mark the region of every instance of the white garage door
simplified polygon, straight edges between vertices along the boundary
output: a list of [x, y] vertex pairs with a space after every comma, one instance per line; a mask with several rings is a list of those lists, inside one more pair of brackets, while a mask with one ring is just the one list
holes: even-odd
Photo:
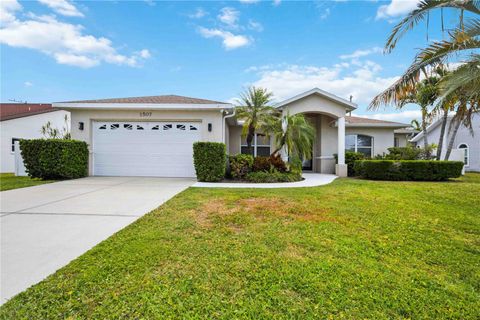
[[195, 177], [193, 162], [193, 143], [199, 140], [200, 130], [200, 123], [196, 122], [99, 122], [93, 122], [93, 156], [94, 175], [105, 176], [147, 176], [170, 177]]

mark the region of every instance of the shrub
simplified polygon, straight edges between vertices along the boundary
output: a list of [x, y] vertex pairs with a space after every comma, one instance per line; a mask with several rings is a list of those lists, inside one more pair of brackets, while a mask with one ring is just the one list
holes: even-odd
[[279, 172], [285, 172], [287, 171], [287, 167], [285, 163], [282, 159], [280, 155], [272, 155], [274, 156], [266, 157], [255, 157], [253, 164], [252, 170], [255, 172], [262, 171], [268, 172], [272, 170], [273, 169]]
[[271, 165], [279, 172], [287, 172], [287, 166], [279, 154], [275, 154], [277, 155], [271, 155], [269, 159]]
[[385, 156], [385, 159], [392, 160], [417, 160], [421, 158], [423, 151], [423, 149], [417, 148], [415, 148], [411, 146], [406, 146], [408, 147], [394, 147], [388, 148], [389, 154]]
[[229, 156], [230, 171], [232, 178], [237, 179], [243, 179], [248, 173], [252, 171], [253, 164], [254, 160], [252, 155], [246, 154], [237, 154], [239, 155]]
[[215, 182], [220, 181], [225, 177], [226, 163], [226, 147], [224, 143], [210, 142], [195, 142], [193, 146], [194, 155], [193, 155], [196, 174], [198, 181], [209, 182]]
[[89, 157], [88, 144], [82, 141], [55, 139], [34, 139], [30, 140], [20, 140], [20, 148], [26, 170], [29, 176], [46, 180], [57, 179], [72, 179], [84, 177], [88, 175], [88, 159]]
[[293, 182], [302, 180], [301, 174], [290, 172], [277, 172], [279, 171], [267, 172], [261, 171], [259, 172], [251, 172], [246, 175], [245, 178], [246, 181], [257, 183], [265, 183], [286, 182]]
[[355, 168], [356, 174], [364, 178], [375, 180], [387, 180], [410, 181], [440, 181], [458, 177], [462, 174], [463, 162], [459, 161], [444, 161], [422, 160], [360, 160], [355, 162]]
[[255, 172], [264, 171], [266, 172], [270, 171], [270, 170], [272, 166], [269, 157], [265, 157], [260, 156], [256, 157], [254, 159], [252, 170]]

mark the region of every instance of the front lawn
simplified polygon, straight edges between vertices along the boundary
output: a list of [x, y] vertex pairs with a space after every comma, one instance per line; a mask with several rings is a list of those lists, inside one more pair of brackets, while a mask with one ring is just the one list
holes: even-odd
[[14, 189], [27, 187], [49, 183], [53, 182], [55, 181], [47, 180], [33, 179], [27, 176], [16, 176], [12, 173], [0, 173], [0, 191], [4, 191]]
[[12, 299], [0, 309], [0, 319], [111, 318], [161, 319], [165, 318], [202, 319], [264, 318], [307, 319], [364, 319], [419, 318], [442, 319], [478, 319], [480, 306], [480, 180], [476, 174], [469, 174], [466, 178], [450, 182], [385, 182], [354, 179], [339, 179], [329, 185], [315, 188], [281, 189], [212, 189], [190, 188], [159, 208], [97, 246], [44, 281]]

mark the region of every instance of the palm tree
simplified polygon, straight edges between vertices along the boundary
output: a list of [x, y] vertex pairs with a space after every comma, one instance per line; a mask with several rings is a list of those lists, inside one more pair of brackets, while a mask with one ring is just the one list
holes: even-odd
[[[428, 68], [432, 69], [449, 61], [461, 54], [480, 48], [480, 19], [472, 19], [466, 22], [464, 20], [464, 11], [468, 11], [476, 16], [480, 15], [480, 0], [422, 0], [415, 9], [393, 28], [385, 46], [385, 52], [389, 53], [393, 50], [401, 37], [410, 30], [414, 28], [418, 23], [426, 18], [428, 23], [429, 12], [436, 9], [451, 8], [460, 9], [459, 25], [452, 31], [448, 33], [449, 37], [447, 40], [435, 41], [417, 55], [412, 64], [404, 74], [391, 86], [374, 98], [370, 104], [370, 109], [375, 109], [382, 105], [395, 103], [416, 85], [422, 72]], [[449, 77], [450, 81], [443, 82], [441, 96], [443, 98], [460, 88], [470, 88], [462, 91], [470, 98], [476, 95], [480, 90], [480, 55], [473, 53], [464, 60], [462, 66], [453, 71]], [[444, 29], [442, 19], [442, 31]]]
[[248, 88], [242, 95], [238, 103], [242, 105], [236, 108], [236, 114], [238, 119], [244, 121], [242, 132], [242, 134], [246, 139], [249, 153], [253, 154], [252, 142], [257, 130], [261, 130], [271, 121], [272, 117], [275, 117], [277, 112], [273, 107], [269, 106], [272, 97], [272, 93], [268, 92], [267, 89], [252, 87]]
[[291, 157], [297, 157], [301, 159], [312, 159], [312, 148], [315, 135], [315, 129], [308, 121], [303, 114], [298, 114], [292, 115], [288, 114], [272, 121], [268, 127], [270, 132], [272, 132], [275, 137], [277, 148], [272, 153], [272, 155], [276, 155], [281, 149], [285, 147], [287, 154]]
[[419, 122], [417, 121], [419, 120], [413, 119], [410, 124], [411, 124], [412, 128], [416, 131], [421, 131], [421, 127]]

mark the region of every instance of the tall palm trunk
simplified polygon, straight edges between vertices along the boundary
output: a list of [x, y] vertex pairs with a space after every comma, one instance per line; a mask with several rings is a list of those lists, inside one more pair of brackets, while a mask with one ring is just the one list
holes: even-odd
[[446, 129], [447, 121], [448, 123], [448, 108], [443, 109], [444, 113], [442, 119], [441, 129], [440, 134], [437, 151], [436, 158], [437, 160], [441, 160], [441, 156], [443, 145], [444, 138]]
[[248, 151], [250, 154], [254, 155], [254, 151], [252, 145], [253, 140], [255, 135], [255, 126], [252, 124], [250, 124], [248, 128], [248, 132], [246, 138], [246, 140]]
[[454, 126], [447, 148], [444, 161], [445, 160], [449, 160], [449, 157], [451, 153], [455, 139], [457, 133], [461, 124], [461, 119], [455, 119], [454, 122]]
[[430, 158], [430, 152], [428, 149], [429, 143], [428, 145], [427, 128], [427, 108], [426, 106], [422, 106], [422, 125], [423, 139], [424, 149], [426, 152], [426, 157], [429, 158]]

